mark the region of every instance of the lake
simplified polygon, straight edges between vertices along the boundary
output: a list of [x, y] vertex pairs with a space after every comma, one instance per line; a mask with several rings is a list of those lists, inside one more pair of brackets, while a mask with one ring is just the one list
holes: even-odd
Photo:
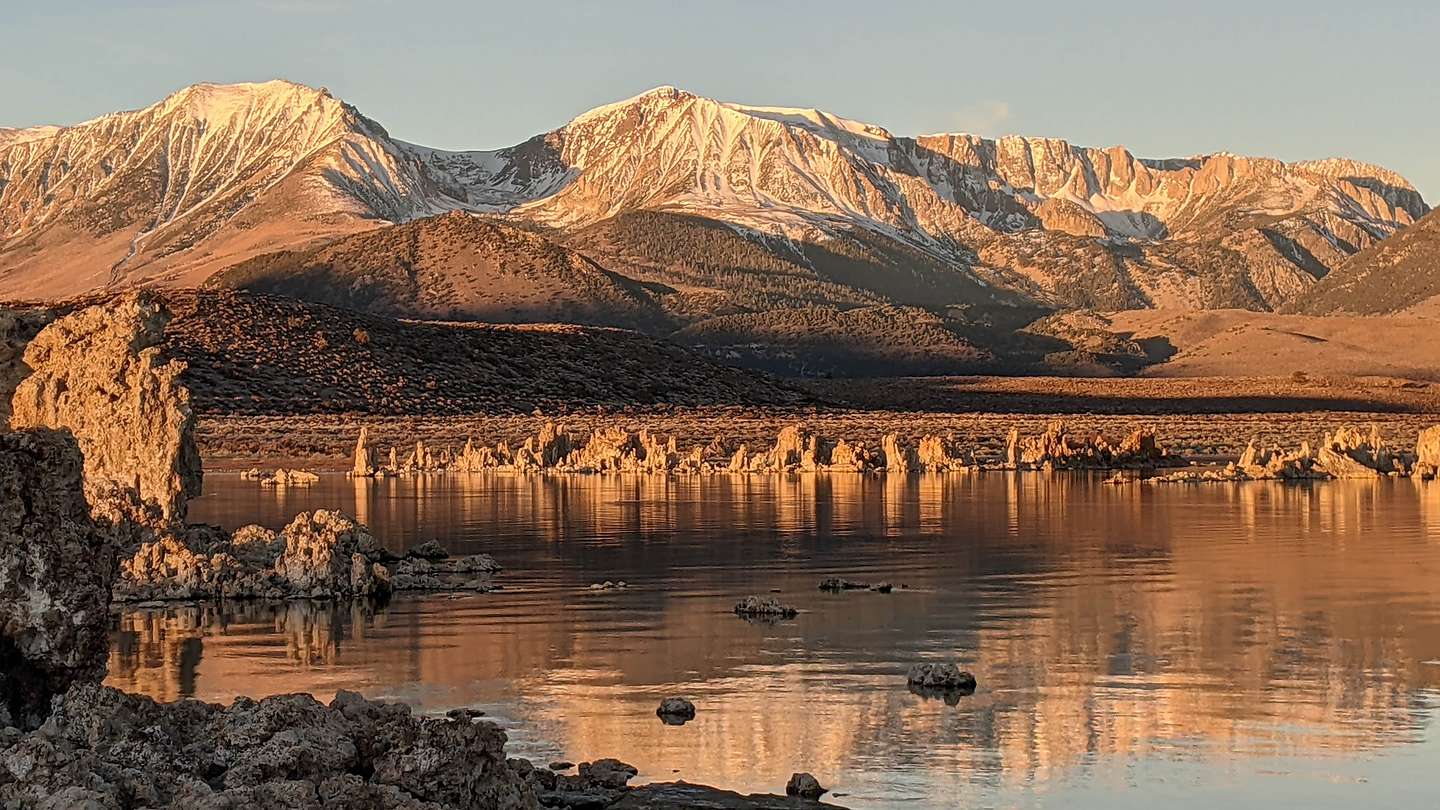
[[[210, 474], [190, 518], [233, 528], [253, 521], [278, 529], [299, 511], [328, 506], [355, 515], [393, 550], [433, 537], [454, 553], [487, 552], [506, 566], [498, 593], [394, 598], [387, 606], [292, 603], [126, 610], [114, 632], [108, 684], [168, 700], [309, 691], [326, 700], [339, 688], [409, 703], [424, 712], [477, 706], [509, 730], [511, 755], [577, 761], [612, 755], [638, 766], [642, 781], [683, 779], [746, 792], [780, 792], [792, 771], [810, 771], [835, 792], [828, 799], [855, 808], [910, 807], [1430, 807], [1440, 801], [1440, 485], [1400, 480], [1189, 485], [1104, 485], [1098, 475], [977, 473], [899, 476], [841, 474], [710, 477], [455, 475], [372, 481], [328, 474], [314, 487], [274, 491], [228, 474]], [[918, 661], [953, 661], [977, 675], [980, 688], [954, 705], [908, 692], [904, 672]], [[795, 620], [753, 624], [729, 612], [740, 597], [772, 593], [802, 610]], [[699, 715], [683, 727], [661, 724], [654, 707], [672, 693], [693, 699]], [[895, 583], [895, 592], [821, 593], [816, 584], [826, 576]], [[603, 580], [627, 581], [624, 590], [590, 590]]]

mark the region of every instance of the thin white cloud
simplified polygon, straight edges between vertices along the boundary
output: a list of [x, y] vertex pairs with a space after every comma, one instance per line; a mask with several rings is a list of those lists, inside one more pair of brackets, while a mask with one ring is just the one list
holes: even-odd
[[951, 126], [959, 131], [984, 135], [996, 135], [996, 130], [1011, 119], [1012, 113], [1008, 102], [996, 100], [986, 100], [967, 105], [954, 113], [951, 119]]

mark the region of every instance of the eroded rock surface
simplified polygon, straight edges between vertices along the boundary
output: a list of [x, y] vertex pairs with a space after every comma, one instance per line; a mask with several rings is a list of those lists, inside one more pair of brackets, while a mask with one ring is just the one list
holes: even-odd
[[36, 727], [48, 712], [50, 699], [73, 683], [102, 678], [108, 646], [106, 621], [114, 566], [112, 537], [92, 522], [83, 489], [81, 453], [74, 439], [60, 432], [42, 430], [0, 433], [0, 726]]
[[1341, 427], [1324, 435], [1316, 447], [1303, 441], [1298, 449], [1290, 450], [1276, 446], [1264, 447], [1252, 439], [1237, 461], [1221, 468], [1185, 470], [1146, 480], [1161, 483], [1195, 483], [1219, 481], [1281, 480], [1370, 479], [1411, 475], [1424, 479], [1434, 477], [1440, 458], [1440, 425], [1421, 431], [1414, 450], [1391, 446], [1383, 438], [1373, 425], [1368, 432], [1351, 427]]
[[167, 808], [378, 808], [386, 810], [468, 810], [481, 807], [502, 810], [526, 810], [537, 806], [533, 791], [505, 762], [505, 733], [491, 723], [414, 717], [405, 705], [369, 702], [357, 694], [342, 691], [326, 706], [308, 695], [282, 695], [257, 701], [241, 697], [228, 707], [189, 700], [166, 704], [93, 684], [71, 686], [45, 725], [0, 752], [0, 799], [29, 807]]
[[189, 391], [178, 381], [184, 364], [162, 360], [163, 330], [171, 315], [152, 293], [134, 292], [55, 320], [39, 332], [25, 349], [24, 363], [33, 371], [15, 387], [10, 424], [17, 429], [35, 427], [67, 429], [76, 437], [84, 456], [86, 488], [93, 502], [117, 488], [134, 490], [142, 502], [153, 505], [166, 520], [183, 521], [186, 500], [201, 493], [201, 461], [193, 437], [194, 420]]
[[1018, 430], [1012, 430], [1006, 441], [1006, 465], [1014, 469], [1106, 469], [1181, 465], [1181, 460], [1169, 454], [1160, 446], [1154, 430], [1138, 427], [1117, 444], [1103, 436], [1070, 433], [1059, 420], [1049, 424], [1044, 432], [1035, 436], [1022, 436]]
[[0, 430], [9, 424], [11, 413], [11, 401], [14, 391], [22, 380], [30, 374], [31, 370], [24, 362], [24, 350], [35, 336], [51, 319], [48, 313], [37, 310], [16, 310], [0, 309]]
[[494, 575], [502, 568], [491, 556], [482, 554], [452, 558], [434, 541], [415, 547], [399, 558], [384, 549], [367, 528], [341, 512], [323, 509], [300, 514], [278, 533], [259, 526], [246, 526], [229, 535], [209, 527], [188, 526], [181, 530], [164, 532], [121, 561], [114, 597], [116, 601], [255, 599], [380, 597], [396, 591], [486, 591], [495, 589]]

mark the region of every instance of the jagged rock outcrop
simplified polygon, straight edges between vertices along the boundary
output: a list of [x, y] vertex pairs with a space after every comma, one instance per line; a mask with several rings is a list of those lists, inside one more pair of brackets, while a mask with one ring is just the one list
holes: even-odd
[[113, 537], [92, 522], [83, 488], [81, 454], [75, 440], [60, 432], [41, 430], [0, 433], [0, 726], [36, 727], [48, 712], [50, 699], [74, 683], [102, 677], [108, 648], [107, 612], [114, 569]]
[[1099, 435], [1076, 435], [1068, 432], [1059, 420], [1049, 424], [1044, 432], [1036, 436], [1022, 436], [1017, 429], [1012, 429], [1006, 441], [1006, 466], [1015, 469], [1104, 469], [1138, 467], [1170, 466], [1183, 463], [1160, 447], [1154, 431], [1147, 428], [1137, 428], [1117, 445]]
[[1415, 464], [1413, 474], [1424, 479], [1434, 479], [1440, 471], [1440, 424], [1420, 431], [1417, 439]]
[[1393, 452], [1385, 443], [1379, 433], [1378, 428], [1372, 425], [1368, 434], [1362, 434], [1358, 429], [1342, 427], [1331, 433], [1325, 435], [1320, 444], [1315, 466], [1318, 471], [1334, 478], [1372, 478], [1385, 475], [1408, 474], [1414, 460], [1412, 454]]
[[191, 700], [167, 704], [93, 684], [73, 686], [58, 703], [47, 724], [0, 752], [7, 767], [0, 768], [0, 800], [27, 807], [317, 808], [340, 807], [385, 810], [529, 810], [538, 806], [532, 789], [505, 761], [506, 733], [492, 723], [461, 719], [413, 717], [405, 705], [372, 702], [343, 690], [326, 706], [308, 695], [281, 695], [257, 701], [241, 697], [228, 707]]
[[352, 474], [357, 477], [367, 477], [374, 476], [379, 467], [379, 460], [375, 449], [368, 446], [368, 430], [362, 426], [353, 457]]
[[166, 520], [183, 521], [186, 500], [200, 493], [202, 478], [200, 457], [193, 438], [194, 416], [189, 404], [189, 391], [178, 381], [184, 364], [162, 360], [163, 330], [171, 315], [152, 293], [134, 292], [55, 320], [39, 332], [25, 349], [24, 362], [33, 372], [18, 385], [12, 400], [11, 425], [16, 428], [38, 427], [68, 429], [78, 440], [85, 462], [85, 484], [93, 503], [117, 488], [135, 490], [141, 502], [153, 505]]
[[245, 526], [229, 535], [192, 526], [181, 532], [165, 532], [120, 562], [120, 577], [114, 588], [115, 601], [263, 599], [380, 597], [395, 591], [487, 591], [495, 589], [494, 575], [502, 568], [490, 555], [480, 554], [452, 558], [434, 543], [420, 545], [399, 558], [384, 549], [366, 528], [341, 512], [326, 510], [302, 513], [278, 533], [259, 526]]
[[48, 313], [36, 310], [12, 310], [0, 309], [0, 430], [10, 423], [12, 395], [21, 381], [31, 373], [23, 358], [25, 349], [37, 333], [50, 319]]
[[1291, 452], [1275, 445], [1264, 449], [1252, 438], [1237, 461], [1220, 468], [1181, 471], [1145, 480], [1160, 483], [1170, 482], [1193, 483], [1212, 481], [1279, 480], [1319, 480], [1343, 478], [1372, 479], [1379, 477], [1413, 475], [1420, 478], [1434, 477], [1435, 464], [1440, 460], [1440, 425], [1421, 431], [1414, 450], [1391, 448], [1373, 424], [1368, 433], [1352, 427], [1341, 427], [1326, 434], [1314, 449], [1307, 440]]

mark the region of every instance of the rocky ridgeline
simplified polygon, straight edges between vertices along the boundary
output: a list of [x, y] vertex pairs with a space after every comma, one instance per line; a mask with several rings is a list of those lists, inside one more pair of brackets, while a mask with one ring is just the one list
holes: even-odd
[[1373, 425], [1367, 433], [1352, 427], [1343, 427], [1325, 435], [1316, 447], [1305, 442], [1297, 449], [1288, 451], [1279, 447], [1261, 449], [1253, 439], [1237, 461], [1217, 469], [1180, 471], [1146, 480], [1158, 482], [1195, 482], [1218, 481], [1368, 479], [1411, 476], [1424, 480], [1434, 479], [1440, 469], [1440, 425], [1420, 431], [1414, 449], [1390, 447]]
[[395, 559], [363, 527], [340, 513], [319, 510], [301, 515], [278, 534], [252, 525], [228, 535], [214, 527], [184, 524], [185, 499], [200, 487], [185, 389], [176, 384], [177, 364], [160, 363], [151, 340], [165, 313], [145, 294], [132, 294], [54, 322], [32, 340], [23, 357], [34, 373], [16, 388], [15, 431], [0, 431], [0, 806], [47, 808], [361, 808], [381, 810], [528, 810], [546, 807], [823, 807], [774, 796], [747, 797], [683, 783], [627, 787], [636, 769], [611, 759], [581, 764], [579, 776], [566, 776], [505, 756], [506, 733], [465, 710], [439, 718], [415, 718], [405, 705], [376, 703], [344, 691], [326, 706], [307, 694], [236, 700], [229, 707], [190, 700], [167, 704], [104, 687], [112, 586], [118, 598], [354, 597], [410, 588], [469, 587], [486, 582], [497, 566], [484, 555], [452, 561], [433, 541]]
[[[781, 430], [772, 447], [752, 450], [744, 443], [729, 451], [720, 439], [681, 452], [674, 438], [664, 440], [648, 431], [613, 428], [593, 431], [588, 437], [574, 435], [551, 421], [515, 450], [505, 442], [489, 447], [468, 440], [461, 450], [431, 448], [421, 440], [403, 454], [393, 447], [384, 459], [369, 443], [368, 433], [363, 427], [354, 452], [352, 476], [379, 477], [439, 472], [474, 472], [489, 471], [597, 473], [627, 472], [693, 474], [724, 473], [970, 471], [986, 467], [975, 460], [973, 449], [960, 447], [953, 437], [925, 435], [913, 446], [893, 433], [883, 436], [878, 447], [867, 447], [863, 442], [824, 438], [794, 424]], [[1108, 469], [1183, 465], [1184, 461], [1161, 448], [1153, 431], [1138, 428], [1116, 445], [1102, 436], [1070, 433], [1057, 421], [1039, 436], [1021, 436], [1016, 429], [1009, 435], [1005, 462], [987, 467], [998, 469]]]

